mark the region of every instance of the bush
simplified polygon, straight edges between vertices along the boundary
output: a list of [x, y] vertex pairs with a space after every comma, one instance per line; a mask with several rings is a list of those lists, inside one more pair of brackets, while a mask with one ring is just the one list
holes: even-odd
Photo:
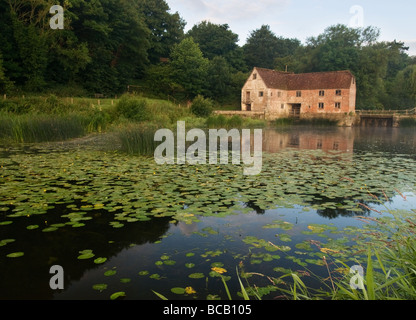
[[142, 98], [132, 97], [127, 95], [123, 95], [117, 105], [116, 110], [119, 116], [123, 117], [127, 119], [139, 122], [146, 121], [150, 119], [149, 110], [148, 105], [146, 100]]
[[213, 110], [213, 102], [211, 99], [207, 99], [200, 95], [198, 95], [193, 101], [191, 107], [191, 112], [195, 115], [199, 117], [209, 117], [211, 114]]
[[219, 116], [211, 116], [206, 120], [206, 124], [208, 128], [222, 128], [226, 127], [227, 123], [227, 119], [226, 117], [222, 115], [217, 115]]

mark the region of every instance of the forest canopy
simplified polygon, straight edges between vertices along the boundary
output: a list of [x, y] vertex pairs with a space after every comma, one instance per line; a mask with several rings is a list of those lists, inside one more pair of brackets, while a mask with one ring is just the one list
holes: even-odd
[[64, 95], [92, 95], [96, 93], [111, 95], [124, 93], [129, 85], [144, 95], [185, 101], [201, 95], [220, 103], [239, 105], [240, 91], [252, 67], [261, 67], [298, 73], [328, 71], [349, 70], [357, 77], [357, 109], [408, 109], [416, 107], [416, 57], [409, 56], [407, 47], [401, 41], [385, 42], [379, 40], [381, 31], [377, 27], [351, 28], [342, 24], [330, 26], [316, 37], [311, 37], [304, 43], [297, 39], [289, 39], [275, 34], [268, 25], [262, 25], [256, 30], [251, 31], [243, 46], [239, 46], [239, 37], [230, 28], [228, 24], [216, 24], [206, 21], [198, 23], [185, 32], [186, 23], [178, 12], [172, 13], [165, 0], [70, 0], [60, 1], [64, 11], [64, 29], [51, 29], [49, 23], [52, 16], [48, 10], [57, 2], [52, 0], [5, 0], [0, 3], [0, 93], [21, 93], [54, 92]]

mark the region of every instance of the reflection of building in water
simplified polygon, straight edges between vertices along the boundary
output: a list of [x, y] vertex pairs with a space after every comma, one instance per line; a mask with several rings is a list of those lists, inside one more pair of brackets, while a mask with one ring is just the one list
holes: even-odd
[[352, 153], [354, 148], [354, 136], [349, 128], [338, 128], [334, 131], [320, 132], [303, 131], [289, 132], [285, 132], [273, 130], [264, 130], [263, 151], [270, 152], [277, 152], [286, 148], [294, 148], [310, 150], [317, 150], [319, 149], [326, 152], [329, 151], [338, 151], [348, 153]]

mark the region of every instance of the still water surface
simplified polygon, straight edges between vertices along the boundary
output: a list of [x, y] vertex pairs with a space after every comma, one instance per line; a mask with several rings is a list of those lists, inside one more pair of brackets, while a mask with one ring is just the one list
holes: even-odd
[[[83, 144], [47, 144], [0, 150], [0, 299], [109, 299], [114, 292], [125, 292], [125, 299], [158, 299], [152, 289], [171, 299], [228, 299], [221, 280], [213, 271], [212, 267], [223, 268], [233, 299], [239, 299], [236, 268], [250, 274], [249, 284], [258, 287], [263, 299], [284, 298], [269, 279], [277, 278], [291, 270], [299, 273], [311, 288], [323, 287], [311, 274], [327, 278], [327, 269], [322, 262], [322, 248], [330, 248], [335, 255], [353, 266], [355, 258], [341, 253], [360, 245], [352, 240], [355, 230], [365, 223], [356, 217], [372, 217], [380, 214], [363, 208], [359, 202], [382, 212], [385, 204], [390, 208], [410, 211], [416, 208], [416, 131], [412, 129], [382, 128], [315, 128], [293, 127], [285, 129], [264, 129], [263, 158], [263, 172], [257, 177], [243, 177], [241, 167], [229, 166], [158, 166], [150, 159], [129, 156], [102, 146]], [[51, 290], [49, 268], [53, 265], [61, 265], [64, 270], [64, 290]], [[170, 289], [192, 287], [190, 294], [175, 294]]]

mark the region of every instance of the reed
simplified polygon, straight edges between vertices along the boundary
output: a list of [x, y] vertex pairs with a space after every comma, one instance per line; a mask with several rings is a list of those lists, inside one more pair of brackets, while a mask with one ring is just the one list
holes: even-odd
[[134, 124], [130, 123], [120, 127], [116, 130], [120, 139], [121, 143], [121, 150], [129, 154], [148, 156], [152, 156], [157, 145], [157, 144], [154, 140], [154, 135], [156, 131], [156, 126], [152, 125], [144, 124]]
[[0, 115], [0, 130], [2, 133], [1, 138], [4, 140], [8, 140], [13, 142], [24, 143], [55, 141], [59, 141], [82, 136], [86, 133], [86, 129], [88, 122], [88, 118], [77, 114], [58, 115], [54, 116], [35, 114], [27, 114], [16, 116], [4, 115]]

